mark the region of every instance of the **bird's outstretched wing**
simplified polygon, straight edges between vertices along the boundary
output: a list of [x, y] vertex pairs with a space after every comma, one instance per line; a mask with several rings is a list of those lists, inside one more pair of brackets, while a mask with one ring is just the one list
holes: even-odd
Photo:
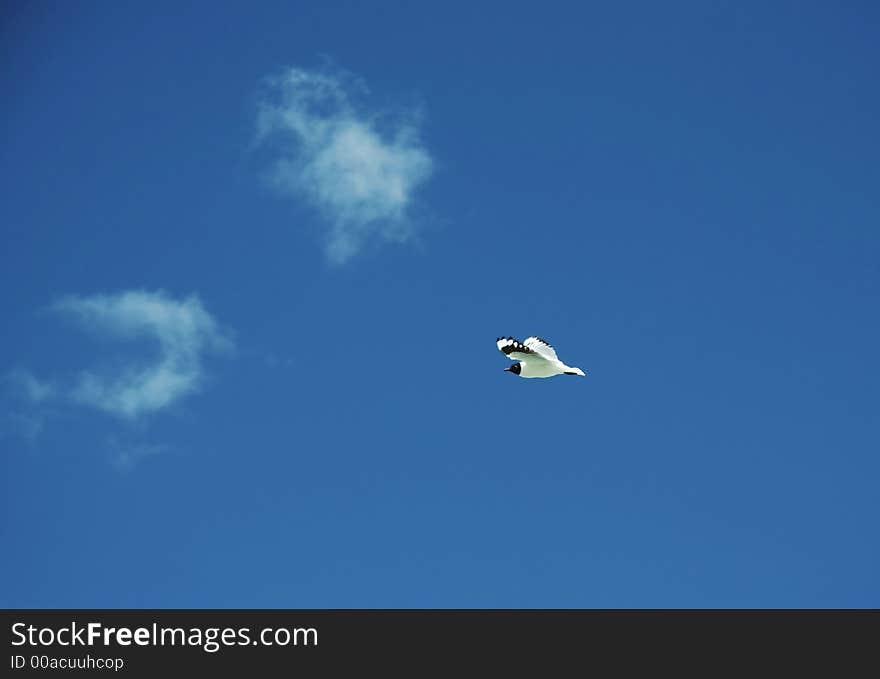
[[555, 361], [559, 360], [554, 347], [547, 341], [535, 336], [527, 338], [522, 344], [533, 352], [538, 354], [548, 360]]
[[524, 361], [528, 359], [533, 359], [536, 357], [543, 358], [528, 346], [511, 337], [504, 338], [497, 338], [496, 344], [499, 350], [512, 360], [517, 361]]

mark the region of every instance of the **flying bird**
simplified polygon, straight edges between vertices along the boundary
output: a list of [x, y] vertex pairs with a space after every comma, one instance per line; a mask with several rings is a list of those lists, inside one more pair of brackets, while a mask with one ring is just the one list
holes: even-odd
[[566, 365], [558, 359], [555, 349], [546, 341], [538, 337], [532, 336], [521, 343], [512, 337], [498, 338], [496, 342], [499, 350], [516, 363], [504, 370], [524, 378], [545, 378], [563, 374], [585, 376], [584, 372], [579, 368]]

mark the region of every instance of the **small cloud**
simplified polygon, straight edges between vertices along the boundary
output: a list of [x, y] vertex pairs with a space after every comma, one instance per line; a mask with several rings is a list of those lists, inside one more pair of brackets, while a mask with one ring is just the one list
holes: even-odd
[[295, 363], [293, 359], [289, 357], [269, 352], [263, 356], [263, 360], [266, 366], [272, 369], [284, 369], [293, 367]]
[[8, 374], [7, 379], [19, 396], [34, 404], [38, 404], [54, 397], [57, 391], [55, 386], [51, 383], [40, 380], [27, 371], [22, 369], [15, 369]]
[[115, 468], [122, 472], [130, 471], [132, 468], [145, 459], [167, 452], [171, 448], [167, 445], [163, 444], [129, 443], [121, 442], [115, 438], [110, 438], [108, 442], [108, 448], [110, 452], [110, 461]]
[[278, 189], [305, 199], [325, 217], [325, 255], [334, 264], [344, 264], [370, 242], [404, 242], [414, 235], [415, 225], [409, 213], [416, 189], [431, 176], [433, 161], [420, 141], [417, 116], [407, 111], [399, 112], [380, 127], [378, 114], [357, 109], [353, 103], [353, 92], [366, 89], [359, 82], [341, 75], [290, 68], [280, 75], [267, 79], [266, 95], [259, 105], [257, 132], [260, 141], [279, 140], [272, 178]]
[[158, 357], [149, 362], [132, 361], [113, 372], [89, 370], [81, 372], [75, 386], [67, 393], [70, 400], [131, 420], [164, 409], [200, 388], [203, 376], [202, 361], [206, 352], [230, 349], [231, 343], [195, 295], [181, 300], [174, 299], [162, 292], [126, 291], [114, 294], [66, 297], [53, 305], [57, 311], [72, 316], [85, 328], [99, 335], [117, 339], [152, 338], [158, 345]]
[[204, 363], [208, 354], [233, 350], [233, 343], [227, 332], [204, 307], [197, 295], [177, 299], [162, 291], [127, 290], [109, 294], [63, 297], [52, 306], [52, 310], [72, 318], [84, 329], [103, 340], [148, 343], [154, 350], [148, 357], [132, 351], [120, 359], [49, 381], [37, 378], [29, 371], [19, 368], [0, 376], [0, 387], [4, 387], [18, 403], [0, 416], [0, 438], [13, 436], [33, 445], [49, 420], [65, 414], [68, 406], [84, 406], [115, 415], [121, 420], [114, 428], [118, 432], [105, 441], [109, 461], [119, 470], [128, 471], [143, 460], [171, 449], [168, 445], [139, 441], [145, 430], [144, 416], [169, 408], [200, 389], [204, 381]]
[[11, 371], [1, 380], [5, 385], [7, 394], [16, 402], [0, 417], [0, 438], [15, 434], [31, 446], [35, 443], [44, 428], [44, 422], [47, 414], [46, 403], [58, 395], [58, 389], [54, 384], [37, 378], [26, 370], [18, 368]]
[[4, 414], [0, 420], [0, 438], [5, 438], [8, 436], [14, 436], [21, 439], [30, 446], [34, 446], [44, 427], [44, 418], [39, 412], [9, 412]]

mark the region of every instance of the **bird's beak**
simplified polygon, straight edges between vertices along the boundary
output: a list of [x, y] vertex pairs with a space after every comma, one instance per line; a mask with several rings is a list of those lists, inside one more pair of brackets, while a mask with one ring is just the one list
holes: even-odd
[[512, 365], [511, 367], [505, 368], [504, 371], [508, 372], [512, 372]]

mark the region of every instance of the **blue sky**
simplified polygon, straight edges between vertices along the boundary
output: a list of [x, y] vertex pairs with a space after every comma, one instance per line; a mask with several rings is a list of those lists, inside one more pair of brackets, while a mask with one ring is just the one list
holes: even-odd
[[[4, 9], [0, 29], [2, 106], [0, 298], [2, 302], [0, 430], [4, 482], [0, 605], [8, 607], [872, 607], [879, 606], [880, 342], [878, 8], [872, 3], [544, 3], [229, 3], [122, 5], [118, 3], [24, 4]], [[505, 372], [496, 336], [544, 336], [587, 377], [524, 381]]]

